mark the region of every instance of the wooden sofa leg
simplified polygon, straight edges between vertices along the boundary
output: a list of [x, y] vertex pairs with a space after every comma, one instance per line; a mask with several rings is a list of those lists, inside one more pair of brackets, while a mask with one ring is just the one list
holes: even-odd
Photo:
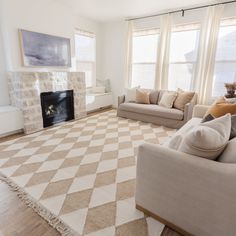
[[177, 226], [166, 220], [144, 208], [136, 204], [136, 209], [137, 209], [143, 212], [144, 214], [153, 218], [167, 226], [173, 230], [181, 234], [181, 235], [188, 236], [193, 236], [193, 235], [189, 233]]

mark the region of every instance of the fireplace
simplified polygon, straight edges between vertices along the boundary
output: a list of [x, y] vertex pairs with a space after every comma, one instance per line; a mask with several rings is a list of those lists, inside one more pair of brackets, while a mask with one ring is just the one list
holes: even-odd
[[74, 101], [73, 90], [65, 90], [67, 91], [47, 92], [41, 93], [40, 98], [41, 96], [41, 102], [43, 121], [43, 126], [46, 127], [51, 126], [57, 123], [74, 119]]

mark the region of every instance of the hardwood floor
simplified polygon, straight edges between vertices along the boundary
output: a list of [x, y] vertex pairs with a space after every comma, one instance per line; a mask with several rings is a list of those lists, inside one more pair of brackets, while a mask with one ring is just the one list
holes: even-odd
[[[12, 191], [6, 183], [0, 181], [0, 236], [56, 236], [61, 235], [54, 229], [48, 225], [49, 224], [30, 208], [25, 205], [17, 196], [16, 192]], [[166, 226], [161, 236], [181, 236], [181, 235], [172, 230], [167, 227]], [[2, 138], [0, 138], [0, 143], [3, 142], [24, 136], [22, 132], [21, 134], [17, 134]], [[92, 114], [97, 114], [97, 112]]]
[[44, 220], [38, 215], [32, 209], [28, 207], [20, 200], [15, 192], [11, 191], [7, 184], [1, 181], [0, 182], [0, 236], [29, 236], [33, 235], [34, 236], [56, 236], [60, 235], [56, 230], [49, 226], [45, 220]]

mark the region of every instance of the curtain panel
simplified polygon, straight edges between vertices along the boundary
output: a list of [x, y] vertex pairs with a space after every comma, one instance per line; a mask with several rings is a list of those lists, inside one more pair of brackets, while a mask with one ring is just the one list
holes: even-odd
[[[208, 8], [206, 12], [205, 18], [201, 25], [196, 66], [193, 80], [193, 84], [192, 89], [198, 93], [199, 101], [200, 104], [208, 104], [211, 98], [211, 94], [214, 74], [215, 58], [217, 46], [217, 40], [219, 31], [220, 23], [224, 9], [224, 5], [216, 5]], [[173, 25], [173, 18], [170, 14], [166, 14], [159, 18], [160, 36], [158, 43], [157, 52], [156, 70], [155, 77], [155, 89], [168, 89], [169, 56], [170, 52], [170, 45], [171, 33]], [[134, 28], [132, 24], [136, 22], [128, 21], [127, 40], [126, 68], [125, 87], [131, 87], [132, 71], [132, 43]]]

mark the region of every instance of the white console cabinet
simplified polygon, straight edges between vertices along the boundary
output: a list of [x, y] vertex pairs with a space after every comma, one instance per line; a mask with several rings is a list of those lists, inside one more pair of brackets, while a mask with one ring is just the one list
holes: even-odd
[[11, 106], [0, 106], [0, 137], [3, 137], [12, 134], [20, 132], [23, 130], [23, 115], [21, 110], [15, 107]]
[[100, 94], [87, 94], [86, 97], [86, 110], [88, 113], [94, 111], [105, 108], [111, 106], [112, 106], [112, 93], [104, 93]]

